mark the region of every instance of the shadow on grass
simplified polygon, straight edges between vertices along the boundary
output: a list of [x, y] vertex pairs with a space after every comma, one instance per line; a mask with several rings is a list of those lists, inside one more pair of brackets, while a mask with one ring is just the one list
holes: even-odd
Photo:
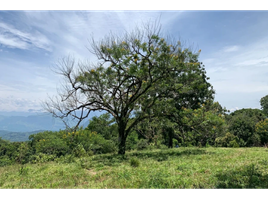
[[186, 155], [192, 155], [209, 154], [207, 153], [211, 154], [214, 152], [207, 152], [203, 149], [188, 149], [184, 150], [172, 149], [166, 149], [168, 150], [152, 151], [144, 151], [134, 152], [130, 152], [125, 155], [124, 156], [115, 154], [113, 155], [101, 155], [97, 157], [94, 158], [95, 161], [100, 161], [106, 165], [113, 165], [113, 163], [119, 163], [130, 159], [133, 157], [135, 157], [139, 159], [151, 159], [155, 160], [159, 162], [168, 160], [169, 158], [181, 156]]
[[242, 169], [231, 170], [224, 173], [217, 174], [216, 177], [218, 178], [218, 182], [217, 183], [216, 188], [263, 188], [268, 188], [268, 175], [262, 175], [262, 172], [253, 164], [246, 166]]

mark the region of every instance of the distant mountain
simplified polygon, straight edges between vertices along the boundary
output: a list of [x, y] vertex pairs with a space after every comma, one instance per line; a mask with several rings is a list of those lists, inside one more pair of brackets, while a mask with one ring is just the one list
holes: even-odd
[[0, 130], [3, 130], [15, 132], [29, 132], [39, 130], [56, 130], [63, 129], [65, 128], [64, 124], [60, 119], [56, 119], [51, 116], [52, 115], [44, 114], [35, 114], [37, 115], [23, 116], [5, 116], [1, 115], [0, 118]]
[[4, 140], [8, 140], [12, 142], [18, 142], [25, 141], [29, 140], [29, 136], [33, 134], [36, 134], [40, 132], [43, 132], [43, 130], [36, 131], [30, 132], [12, 132], [0, 130], [0, 137]]
[[[0, 136], [3, 139], [13, 141], [24, 141], [28, 140], [29, 135], [37, 133], [45, 130], [54, 131], [64, 130], [66, 128], [64, 124], [60, 119], [52, 117], [52, 115], [47, 113], [42, 113], [22, 112], [0, 112]], [[81, 126], [86, 127], [89, 123], [89, 119], [95, 116], [99, 116], [105, 112], [94, 112], [90, 113], [89, 117], [82, 122]], [[72, 127], [76, 124], [70, 122]]]

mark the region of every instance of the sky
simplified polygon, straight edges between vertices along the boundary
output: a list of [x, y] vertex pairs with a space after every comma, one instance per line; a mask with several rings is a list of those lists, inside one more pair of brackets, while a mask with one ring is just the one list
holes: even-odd
[[268, 11], [245, 11], [181, 10], [166, 10], [158, 11], [154, 10], [102, 11], [93, 10], [89, 11], [66, 11], [62, 10], [54, 11], [27, 11], [19, 10], [15, 11], [1, 10], [0, 15], [0, 111], [42, 111], [40, 102], [56, 94], [61, 85], [61, 77], [54, 73], [52, 69], [61, 58], [71, 55], [80, 60], [89, 60], [94, 63], [98, 60], [88, 51], [89, 44], [88, 40], [93, 36], [97, 41], [111, 32], [118, 34], [132, 30], [138, 25], [149, 20], [155, 20], [160, 18], [163, 33], [167, 34], [179, 39], [194, 49], [201, 49], [199, 60], [204, 63], [209, 80], [216, 92], [215, 99], [224, 107], [232, 111], [244, 108], [260, 108], [260, 99], [268, 93]]

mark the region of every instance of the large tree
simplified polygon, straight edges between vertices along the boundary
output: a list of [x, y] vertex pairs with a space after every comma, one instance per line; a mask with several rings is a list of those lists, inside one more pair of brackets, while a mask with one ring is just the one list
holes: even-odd
[[[256, 124], [257, 124], [262, 121], [266, 118], [262, 110], [256, 109], [246, 108], [248, 109], [243, 109], [237, 110], [233, 112], [228, 116], [227, 117], [227, 121], [229, 128], [229, 132], [238, 137], [240, 140], [245, 142], [244, 146], [250, 146], [254, 145], [255, 141], [253, 141], [260, 137], [256, 134]], [[244, 145], [239, 145], [242, 146]]]
[[[125, 147], [126, 139], [132, 128], [144, 119], [151, 118], [167, 113], [172, 112], [175, 102], [173, 99], [187, 98], [187, 94], [192, 94], [193, 87], [195, 87], [205, 75], [205, 70], [197, 60], [200, 51], [193, 53], [190, 49], [182, 47], [180, 41], [176, 42], [168, 38], [162, 37], [159, 24], [155, 24], [151, 23], [137, 28], [133, 31], [120, 36], [116, 36], [111, 34], [99, 41], [91, 39], [89, 51], [98, 58], [99, 62], [94, 64], [88, 63], [76, 63], [74, 59], [68, 58], [63, 60], [58, 66], [58, 72], [66, 79], [67, 83], [62, 92], [56, 97], [49, 100], [44, 103], [44, 108], [55, 116], [63, 119], [71, 116], [79, 121], [76, 126], [76, 129], [82, 120], [86, 118], [91, 111], [101, 110], [110, 113], [115, 119], [118, 126], [119, 142], [119, 154], [125, 154]], [[202, 90], [202, 86], [198, 89]]]

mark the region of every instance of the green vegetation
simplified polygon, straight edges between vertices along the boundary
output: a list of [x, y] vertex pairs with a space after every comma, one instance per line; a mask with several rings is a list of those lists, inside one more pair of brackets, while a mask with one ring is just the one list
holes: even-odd
[[[181, 41], [176, 41], [164, 36], [161, 32], [161, 26], [157, 23], [149, 23], [139, 27], [133, 31], [118, 35], [111, 34], [98, 42], [93, 37], [90, 44], [89, 51], [98, 58], [98, 63], [93, 64], [77, 62], [72, 57], [67, 57], [60, 62], [56, 70], [66, 81], [66, 86], [55, 98], [51, 98], [44, 103], [44, 109], [55, 116], [64, 119], [70, 116], [78, 120], [77, 124], [74, 128], [75, 131], [83, 119], [87, 117], [91, 111], [105, 111], [112, 115], [117, 126], [118, 144], [118, 154], [124, 155], [126, 150], [126, 145], [127, 139], [137, 124], [145, 120], [156, 119], [171, 117], [171, 113], [180, 113], [181, 107], [194, 108], [199, 108], [201, 104], [208, 100], [212, 100], [214, 92], [205, 71], [204, 65], [198, 61], [198, 57], [201, 51], [193, 52], [190, 47], [186, 48], [182, 46]], [[168, 138], [167, 137], [169, 147], [172, 147], [172, 132], [171, 127], [166, 127]]]
[[8, 140], [12, 142], [20, 142], [29, 140], [29, 136], [33, 134], [40, 133], [38, 132], [43, 132], [43, 130], [28, 132], [15, 132], [0, 130], [0, 137], [5, 140]]
[[[5, 188], [267, 188], [268, 184], [267, 165], [268, 165], [267, 148], [268, 138], [268, 122], [266, 108], [266, 97], [261, 99], [262, 110], [256, 109], [241, 109], [229, 114], [227, 110], [214, 100], [215, 92], [210, 84], [202, 63], [197, 60], [200, 52], [194, 53], [187, 48], [182, 49], [180, 41], [174, 44], [167, 39], [160, 37], [158, 26], [146, 26], [144, 30], [139, 29], [122, 37], [111, 36], [99, 42], [92, 40], [92, 51], [102, 62], [97, 65], [89, 66], [79, 63], [78, 71], [74, 71], [75, 61], [68, 58], [61, 63], [60, 73], [66, 78], [70, 85], [65, 87], [66, 91], [60, 97], [44, 103], [44, 107], [55, 116], [68, 119], [73, 118], [78, 120], [76, 126], [57, 131], [45, 131], [35, 134], [31, 134], [28, 141], [20, 142], [11, 142], [0, 138], [0, 187]], [[93, 117], [86, 128], [79, 127], [80, 122], [89, 116], [90, 112], [99, 110], [107, 112], [99, 117]]]
[[0, 188], [268, 188], [268, 173], [267, 169], [268, 163], [267, 148], [204, 148], [188, 147], [182, 148], [159, 150], [153, 150], [135, 151], [127, 152], [124, 156], [113, 154], [98, 155], [71, 159], [67, 157], [63, 157], [54, 161], [49, 161], [45, 163], [39, 162], [35, 164], [15, 165], [0, 168]]

